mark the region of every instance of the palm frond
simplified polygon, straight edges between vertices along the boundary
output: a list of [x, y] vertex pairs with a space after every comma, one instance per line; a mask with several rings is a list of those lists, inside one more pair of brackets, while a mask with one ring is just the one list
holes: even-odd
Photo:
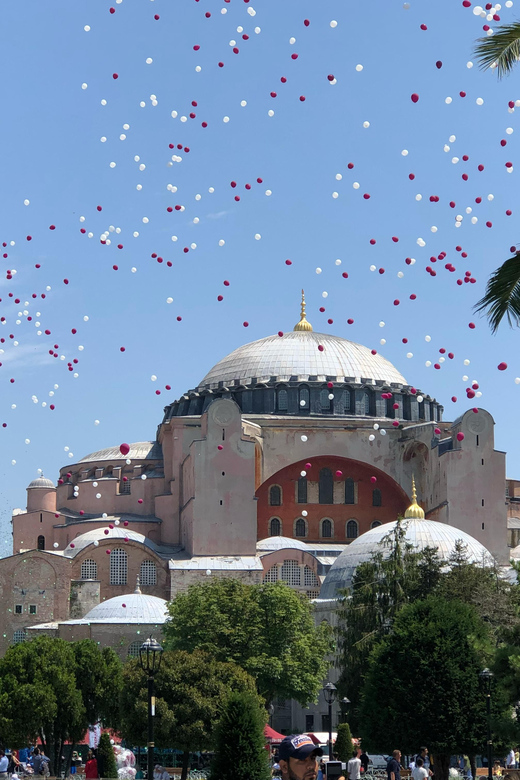
[[511, 327], [520, 325], [520, 256], [515, 255], [507, 260], [492, 274], [487, 283], [485, 295], [474, 307], [477, 312], [485, 312], [489, 322], [492, 332], [495, 333], [505, 315]]
[[480, 69], [486, 69], [496, 64], [497, 73], [499, 78], [511, 73], [520, 58], [520, 20], [511, 24], [497, 27], [493, 35], [479, 38], [476, 42], [474, 52], [479, 63]]

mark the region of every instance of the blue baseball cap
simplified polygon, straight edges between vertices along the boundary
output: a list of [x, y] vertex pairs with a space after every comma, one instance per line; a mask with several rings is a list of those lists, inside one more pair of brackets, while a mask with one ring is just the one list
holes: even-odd
[[305, 734], [291, 735], [284, 738], [280, 744], [279, 749], [279, 759], [287, 761], [290, 758], [305, 759], [313, 752], [318, 756], [323, 756], [323, 750], [315, 744], [309, 735]]

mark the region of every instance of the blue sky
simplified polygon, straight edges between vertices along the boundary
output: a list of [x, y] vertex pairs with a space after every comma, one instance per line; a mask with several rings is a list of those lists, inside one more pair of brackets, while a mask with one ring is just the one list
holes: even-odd
[[[483, 294], [487, 278], [520, 239], [517, 158], [520, 107], [510, 113], [507, 101], [520, 99], [519, 72], [499, 83], [494, 73], [471, 67], [473, 43], [487, 21], [455, 0], [437, 2], [378, 0], [357, 5], [337, 0], [183, 1], [141, 0], [107, 3], [7, 0], [1, 6], [3, 95], [0, 241], [4, 243], [0, 279], [0, 350], [0, 455], [0, 555], [11, 552], [9, 521], [12, 508], [25, 506], [25, 487], [41, 470], [54, 480], [60, 467], [104, 446], [153, 438], [165, 404], [196, 385], [213, 364], [239, 345], [294, 326], [298, 318], [300, 289], [306, 288], [309, 318], [315, 330], [334, 333], [379, 350], [415, 385], [443, 402], [447, 421], [477, 402], [495, 416], [496, 447], [507, 452], [507, 476], [520, 478], [516, 413], [520, 391], [519, 333], [503, 325], [495, 337], [471, 308]], [[483, 397], [470, 403], [464, 389], [476, 379]], [[513, 21], [516, 9], [502, 6], [501, 22]], [[435, 370], [440, 348], [455, 354]], [[456, 284], [469, 271], [477, 283]], [[429, 262], [445, 251], [446, 259]]]

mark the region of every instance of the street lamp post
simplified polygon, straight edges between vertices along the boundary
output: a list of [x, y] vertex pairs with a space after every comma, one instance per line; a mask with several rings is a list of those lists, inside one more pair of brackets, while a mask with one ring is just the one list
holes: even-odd
[[155, 707], [154, 684], [154, 678], [159, 670], [162, 657], [163, 649], [159, 643], [151, 636], [139, 647], [139, 663], [142, 670], [147, 674], [148, 680], [148, 722], [147, 765], [147, 774], [148, 780], [152, 780], [154, 767], [154, 725]]
[[326, 703], [328, 704], [329, 737], [328, 746], [329, 760], [332, 760], [333, 756], [332, 747], [332, 706], [337, 694], [337, 687], [331, 682], [327, 682], [323, 688]]
[[486, 697], [487, 725], [487, 749], [488, 771], [488, 780], [493, 780], [493, 769], [492, 765], [493, 755], [493, 749], [491, 729], [491, 690], [493, 674], [488, 668], [485, 668], [479, 675], [483, 685]]

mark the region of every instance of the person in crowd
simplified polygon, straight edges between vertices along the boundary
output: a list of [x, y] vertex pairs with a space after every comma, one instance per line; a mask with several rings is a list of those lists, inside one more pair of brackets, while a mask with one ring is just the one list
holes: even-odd
[[505, 759], [506, 768], [510, 769], [515, 768], [515, 755], [514, 750], [512, 747], [508, 754], [506, 760]]
[[359, 757], [361, 762], [361, 765], [363, 772], [367, 772], [370, 760], [368, 755], [367, 754], [365, 749], [363, 749]]
[[154, 780], [170, 780], [170, 776], [166, 770], [162, 765], [156, 764], [154, 768], [154, 774], [153, 776]]
[[92, 750], [88, 750], [87, 759], [85, 766], [85, 780], [96, 780], [99, 776], [97, 760]]
[[357, 755], [357, 750], [354, 750], [352, 756], [347, 765], [347, 774], [348, 780], [360, 780], [360, 776], [361, 762]]
[[0, 778], [8, 778], [8, 772], [9, 760], [5, 753], [4, 749], [0, 749]]
[[424, 767], [424, 763], [422, 758], [418, 757], [415, 761], [415, 766], [412, 772], [412, 780], [427, 780], [428, 776], [428, 770]]
[[400, 775], [401, 767], [400, 761], [401, 757], [401, 752], [397, 749], [393, 751], [392, 756], [387, 763], [387, 780], [401, 780], [401, 773]]
[[499, 760], [495, 760], [493, 768], [493, 776], [497, 778], [501, 778], [502, 776], [502, 768]]
[[13, 752], [6, 751], [6, 755], [8, 759], [9, 763], [8, 768], [8, 773], [12, 775], [14, 773], [18, 774], [21, 769], [21, 763]]
[[49, 758], [45, 755], [43, 751], [36, 747], [33, 751], [31, 762], [33, 769], [35, 775], [49, 776]]
[[283, 780], [316, 780], [318, 773], [318, 758], [323, 755], [323, 751], [320, 747], [316, 746], [310, 737], [306, 734], [286, 736], [280, 744], [279, 751], [279, 762]]

